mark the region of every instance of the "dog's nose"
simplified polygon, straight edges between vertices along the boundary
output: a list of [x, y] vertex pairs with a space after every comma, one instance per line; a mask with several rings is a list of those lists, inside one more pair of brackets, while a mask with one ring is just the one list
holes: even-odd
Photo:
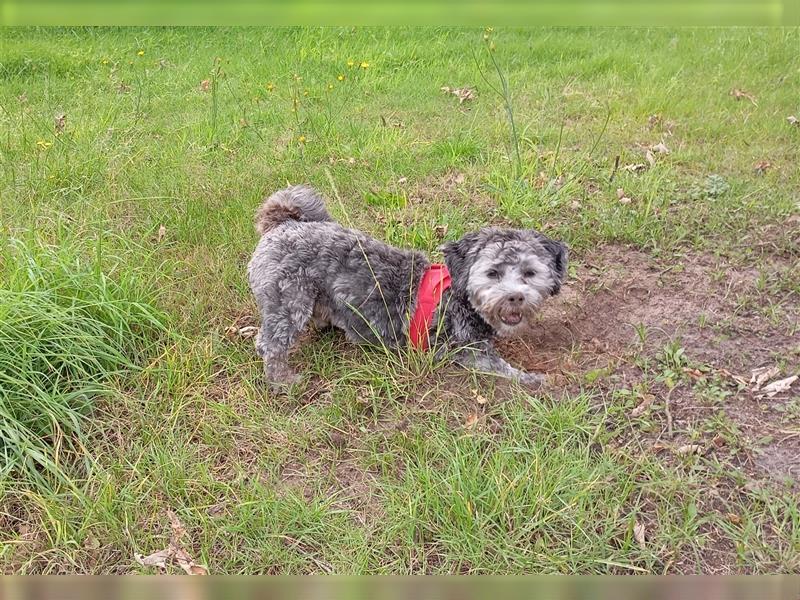
[[518, 293], [516, 294], [510, 294], [506, 299], [507, 303], [513, 306], [517, 306], [522, 304], [524, 300], [524, 296]]

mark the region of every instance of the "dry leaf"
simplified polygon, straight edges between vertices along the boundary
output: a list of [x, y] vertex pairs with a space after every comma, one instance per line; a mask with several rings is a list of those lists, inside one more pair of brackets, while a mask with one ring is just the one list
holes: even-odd
[[475, 96], [475, 90], [469, 87], [459, 88], [452, 88], [448, 86], [444, 86], [440, 88], [442, 92], [449, 94], [455, 95], [459, 100], [459, 105], [467, 101], [474, 100]]
[[748, 383], [745, 379], [736, 375], [732, 373], [726, 369], [723, 368], [718, 370], [719, 373], [731, 379], [738, 385], [742, 387], [747, 387]]
[[576, 211], [580, 209], [582, 207], [581, 203], [577, 200], [573, 200], [570, 205], [571, 209]]
[[704, 451], [704, 446], [697, 444], [690, 444], [686, 445], [683, 445], [675, 449], [675, 454], [682, 456], [693, 454], [703, 455]]
[[644, 171], [647, 167], [647, 165], [643, 163], [637, 163], [633, 164], [629, 164], [620, 168], [624, 171], [627, 171], [632, 173], [636, 173], [642, 171]]
[[246, 326], [238, 329], [238, 335], [244, 339], [249, 339], [255, 337], [258, 332], [259, 328], [255, 326]]
[[167, 516], [170, 522], [172, 533], [173, 541], [178, 542], [186, 533], [185, 529], [183, 525], [176, 514], [171, 510], [167, 510]]
[[174, 547], [174, 557], [179, 566], [182, 568], [187, 575], [197, 575], [201, 576], [208, 575], [208, 572], [206, 568], [194, 562], [192, 558], [180, 547]]
[[467, 417], [464, 426], [466, 429], [470, 429], [474, 428], [478, 421], [478, 417], [477, 413], [470, 413]]
[[64, 131], [66, 123], [66, 116], [64, 113], [60, 113], [55, 116], [54, 120], [55, 134], [58, 135]]
[[88, 550], [96, 550], [100, 548], [100, 542], [95, 537], [91, 536], [86, 538], [84, 542], [83, 547]]
[[769, 367], [761, 367], [751, 370], [751, 376], [750, 383], [754, 385], [751, 391], [757, 391], [768, 381], [780, 373], [780, 369], [776, 366]]
[[799, 118], [793, 115], [787, 116], [787, 120], [790, 125], [792, 125], [800, 127], [800, 120]]
[[669, 154], [670, 152], [669, 148], [662, 141], [650, 147], [651, 151], [661, 154]]
[[448, 231], [448, 227], [447, 224], [442, 224], [434, 226], [434, 232], [439, 239], [443, 239], [446, 235]]
[[655, 400], [654, 396], [650, 394], [645, 394], [641, 402], [631, 411], [630, 415], [632, 418], [636, 418], [640, 416], [653, 404]]
[[474, 396], [476, 400], [479, 405], [483, 405], [487, 403], [488, 400], [475, 389], [472, 390]]
[[764, 175], [768, 169], [770, 169], [772, 166], [770, 162], [763, 159], [754, 165], [754, 171], [756, 175]]
[[775, 381], [767, 385], [761, 390], [762, 394], [759, 395], [760, 398], [767, 397], [772, 397], [780, 393], [787, 392], [795, 381], [799, 378], [796, 374], [795, 376], [791, 376], [781, 380]]
[[459, 172], [460, 173], [456, 173], [453, 179], [453, 182], [458, 185], [463, 184], [465, 180], [465, 176], [464, 174]]
[[211, 83], [209, 79], [206, 79], [200, 82], [199, 89], [202, 92], [206, 92], [210, 91]]
[[655, 165], [655, 158], [651, 150], [648, 149], [645, 154], [646, 159], [649, 164], [651, 167]]
[[400, 177], [397, 181], [398, 184], [402, 185], [406, 183], [407, 181], [407, 177], [403, 176], [404, 177]]
[[648, 117], [648, 129], [652, 129], [656, 126], [662, 124], [662, 116], [658, 114], [653, 114]]
[[683, 372], [693, 379], [698, 380], [704, 377], [704, 373], [698, 369], [694, 368], [684, 367]]
[[645, 526], [637, 521], [634, 525], [633, 532], [634, 537], [640, 548], [643, 550], [646, 548], [646, 533]]
[[167, 563], [171, 558], [173, 554], [172, 547], [156, 552], [147, 556], [143, 556], [139, 554], [134, 555], [136, 561], [141, 565], [147, 567], [156, 567], [162, 569], [166, 569]]
[[738, 525], [742, 523], [742, 521], [741, 517], [734, 513], [727, 513], [726, 517], [727, 517], [728, 521], [735, 525]]
[[166, 233], [166, 229], [164, 225], [162, 224], [161, 224], [158, 230], [157, 236], [157, 240], [159, 243], [163, 241], [165, 237]]
[[117, 92], [121, 94], [127, 93], [131, 90], [130, 86], [123, 82], [119, 84], [117, 88]]
[[734, 99], [738, 101], [744, 98], [750, 101], [754, 106], [758, 106], [755, 97], [751, 94], [741, 89], [737, 88], [733, 88], [730, 92], [729, 96], [730, 95], [734, 97]]
[[622, 199], [625, 196], [623, 188], [617, 188], [616, 192], [617, 196], [618, 199]]

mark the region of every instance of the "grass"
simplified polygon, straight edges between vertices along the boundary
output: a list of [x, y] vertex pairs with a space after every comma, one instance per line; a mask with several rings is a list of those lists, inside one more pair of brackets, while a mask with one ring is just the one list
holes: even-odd
[[[650, 352], [656, 334], [642, 327], [636, 364], [642, 381], [601, 388], [584, 378], [619, 381], [606, 367], [567, 374], [576, 385], [541, 395], [421, 360], [346, 346], [336, 334], [316, 335], [299, 347], [292, 361], [308, 374], [308, 387], [290, 397], [270, 397], [250, 341], [226, 335], [226, 327], [251, 323], [256, 313], [242, 274], [255, 242], [251, 215], [262, 196], [290, 182], [308, 181], [326, 193], [335, 217], [391, 243], [438, 255], [438, 244], [488, 224], [536, 227], [568, 242], [581, 270], [608, 244], [626, 244], [669, 264], [697, 254], [765, 273], [745, 300], [762, 310], [777, 291], [789, 299], [768, 304], [773, 324], [792, 330], [800, 278], [770, 270], [771, 261], [797, 252], [788, 224], [798, 209], [798, 130], [785, 120], [798, 112], [798, 29], [541, 29], [492, 31], [490, 52], [479, 29], [5, 29], [0, 40], [0, 227], [2, 290], [0, 331], [3, 386], [4, 431], [25, 425], [29, 446], [2, 446], [16, 458], [0, 477], [0, 560], [6, 573], [152, 573], [133, 559], [168, 546], [169, 509], [186, 525], [185, 550], [213, 573], [619, 573], [798, 572], [800, 517], [795, 484], [760, 479], [739, 463], [691, 454], [670, 461], [652, 450], [652, 433], [662, 427], [662, 398], [638, 419], [629, 414], [642, 395], [669, 385], [688, 388], [684, 370], [697, 362], [677, 339]], [[718, 415], [703, 423], [674, 422], [675, 433], [689, 439], [723, 432], [731, 446], [752, 448], [739, 428]], [[730, 401], [715, 385], [696, 386], [697, 400], [716, 407]], [[670, 150], [642, 171], [623, 167], [647, 162], [646, 148], [663, 141]], [[461, 104], [440, 87], [475, 86], [477, 99]], [[643, 548], [633, 534], [637, 523], [647, 531]], [[756, 101], [731, 97], [733, 87], [747, 91]], [[762, 176], [753, 169], [762, 159], [772, 164]], [[618, 202], [618, 187], [632, 203]]]

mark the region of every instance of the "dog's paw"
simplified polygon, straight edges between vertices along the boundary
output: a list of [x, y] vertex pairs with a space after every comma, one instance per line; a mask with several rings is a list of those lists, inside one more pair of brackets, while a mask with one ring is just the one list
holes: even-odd
[[532, 389], [537, 389], [541, 388], [544, 384], [546, 380], [545, 375], [538, 373], [534, 373], [524, 372], [519, 375], [517, 380], [520, 384]]

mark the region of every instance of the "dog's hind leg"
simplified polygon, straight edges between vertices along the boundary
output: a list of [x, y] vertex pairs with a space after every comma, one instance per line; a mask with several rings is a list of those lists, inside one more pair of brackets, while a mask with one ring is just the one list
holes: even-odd
[[273, 388], [281, 388], [299, 382], [301, 378], [288, 364], [288, 353], [311, 319], [314, 305], [314, 297], [306, 294], [300, 286], [296, 286], [277, 294], [275, 298], [265, 298], [261, 305], [262, 324], [255, 341], [256, 350], [264, 362], [265, 377]]

